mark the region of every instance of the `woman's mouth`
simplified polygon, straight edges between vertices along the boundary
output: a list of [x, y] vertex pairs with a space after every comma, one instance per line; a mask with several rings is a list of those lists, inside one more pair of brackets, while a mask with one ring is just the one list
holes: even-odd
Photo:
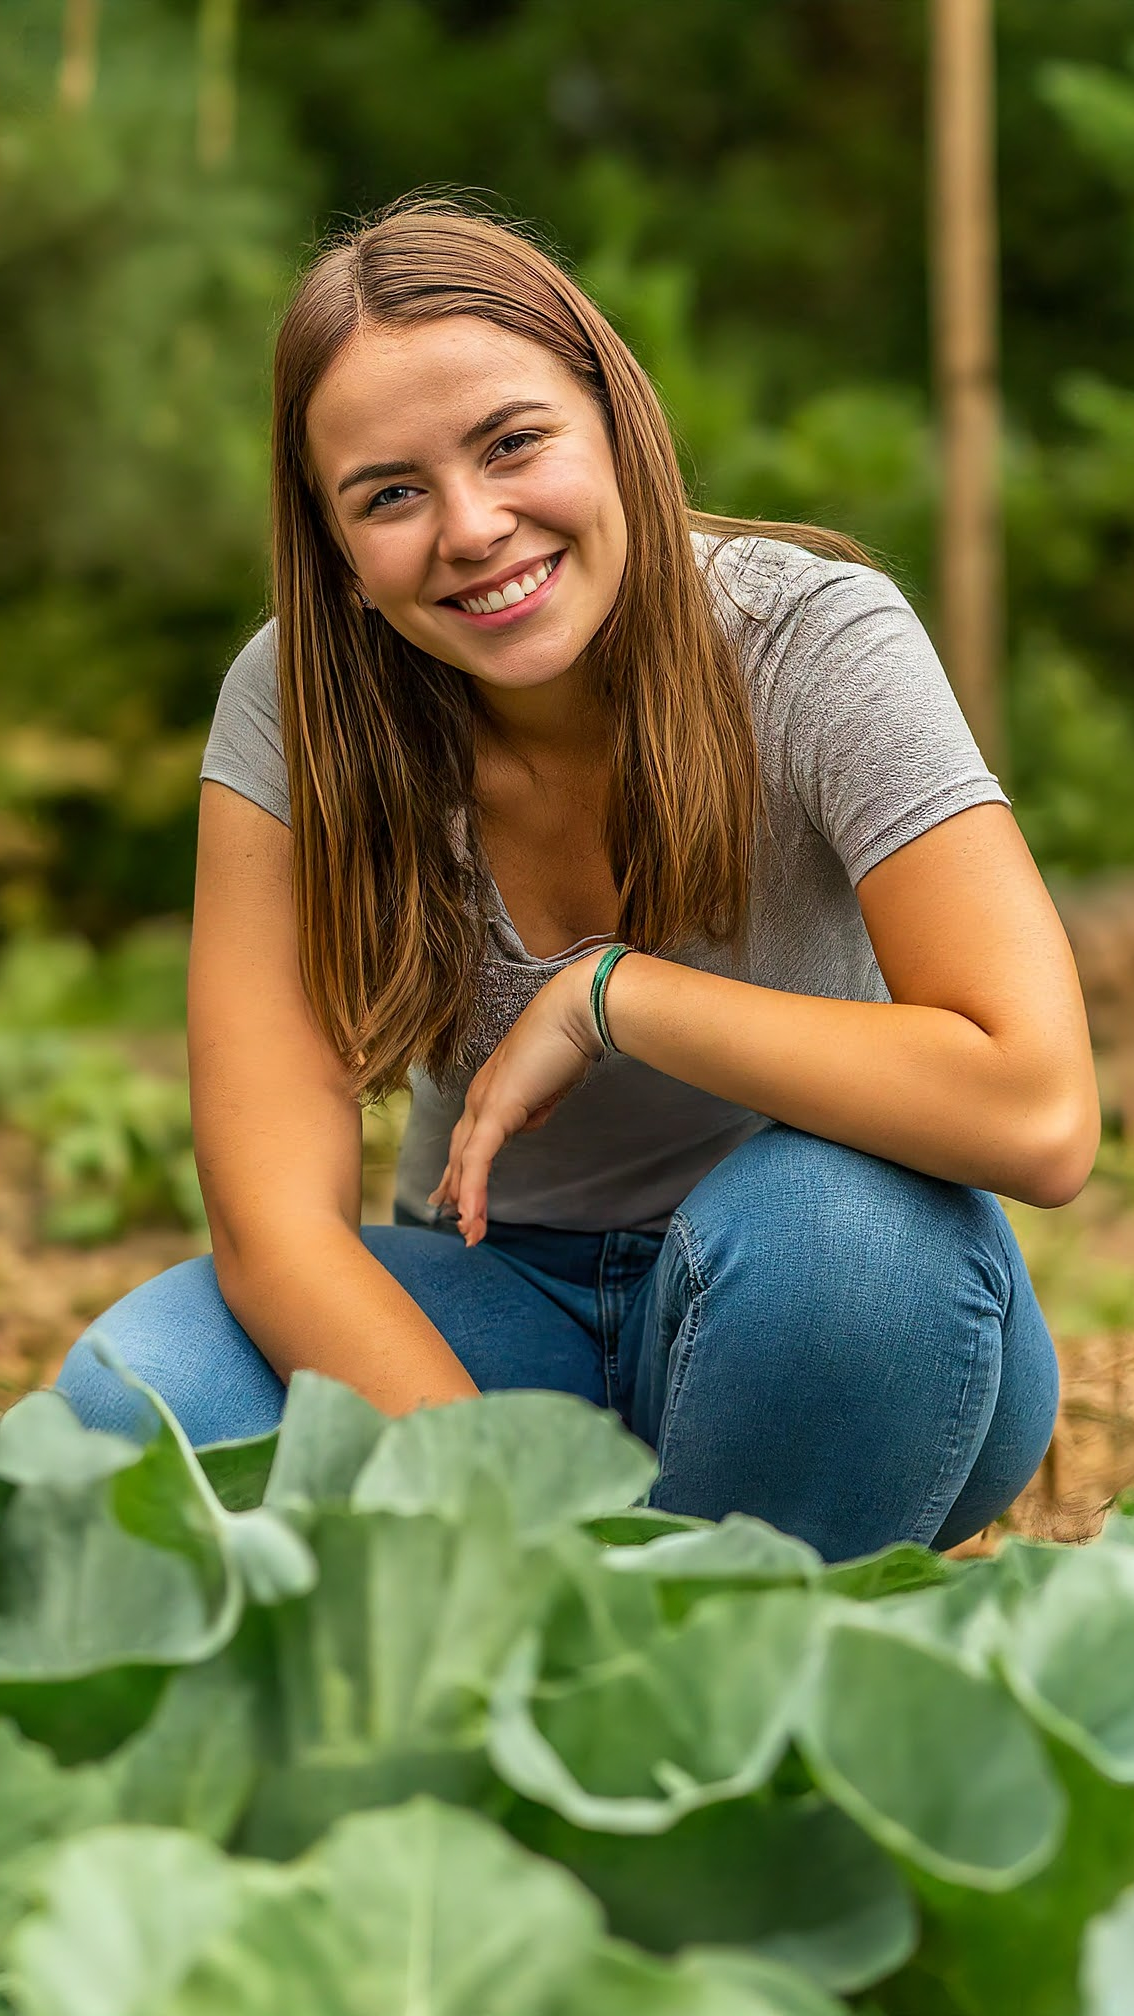
[[533, 613], [547, 601], [557, 581], [565, 553], [563, 549], [530, 573], [523, 574], [480, 597], [446, 599], [442, 606], [449, 608], [464, 619], [484, 628], [505, 627]]

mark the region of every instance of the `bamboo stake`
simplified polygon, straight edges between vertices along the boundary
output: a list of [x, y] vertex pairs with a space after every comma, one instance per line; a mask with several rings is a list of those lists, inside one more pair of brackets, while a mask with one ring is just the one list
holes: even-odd
[[939, 620], [943, 660], [962, 708], [986, 762], [1005, 784], [1008, 758], [1000, 676], [1003, 641], [1003, 540], [999, 474], [999, 406], [996, 290], [997, 242], [994, 136], [993, 25], [990, 0], [931, 0], [930, 102], [931, 148], [930, 232], [933, 342], [942, 474], [938, 567]]
[[236, 117], [235, 52], [238, 0], [200, 0], [198, 23], [198, 43], [199, 55], [198, 88], [197, 154], [200, 165], [207, 169], [218, 168], [229, 158], [234, 145]]
[[95, 85], [99, 0], [66, 0], [63, 23], [61, 54], [57, 80], [57, 101], [61, 111], [81, 113], [90, 103]]

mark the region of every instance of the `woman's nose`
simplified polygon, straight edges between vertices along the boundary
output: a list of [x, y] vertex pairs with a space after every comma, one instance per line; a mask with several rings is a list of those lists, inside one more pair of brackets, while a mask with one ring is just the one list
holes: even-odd
[[438, 558], [448, 562], [458, 559], [483, 559], [493, 546], [516, 529], [519, 516], [499, 495], [482, 482], [469, 480], [448, 486], [443, 497], [437, 544]]

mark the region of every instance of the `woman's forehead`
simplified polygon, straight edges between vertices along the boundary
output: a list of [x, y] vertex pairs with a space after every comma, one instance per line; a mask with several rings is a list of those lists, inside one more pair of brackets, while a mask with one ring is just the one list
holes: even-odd
[[312, 450], [328, 478], [340, 458], [356, 455], [362, 437], [384, 459], [416, 459], [427, 441], [433, 449], [456, 444], [493, 410], [526, 400], [561, 409], [587, 395], [560, 361], [543, 347], [481, 318], [460, 316], [401, 326], [364, 325], [341, 351], [313, 392], [306, 417]]

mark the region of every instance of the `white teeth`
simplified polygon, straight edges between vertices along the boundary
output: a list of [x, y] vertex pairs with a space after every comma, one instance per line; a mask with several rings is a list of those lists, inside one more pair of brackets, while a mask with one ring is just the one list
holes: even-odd
[[460, 606], [470, 613], [489, 613], [515, 605], [535, 592], [554, 570], [549, 562], [543, 561], [534, 571], [519, 578], [506, 582], [501, 589], [490, 590], [484, 597], [460, 600]]

